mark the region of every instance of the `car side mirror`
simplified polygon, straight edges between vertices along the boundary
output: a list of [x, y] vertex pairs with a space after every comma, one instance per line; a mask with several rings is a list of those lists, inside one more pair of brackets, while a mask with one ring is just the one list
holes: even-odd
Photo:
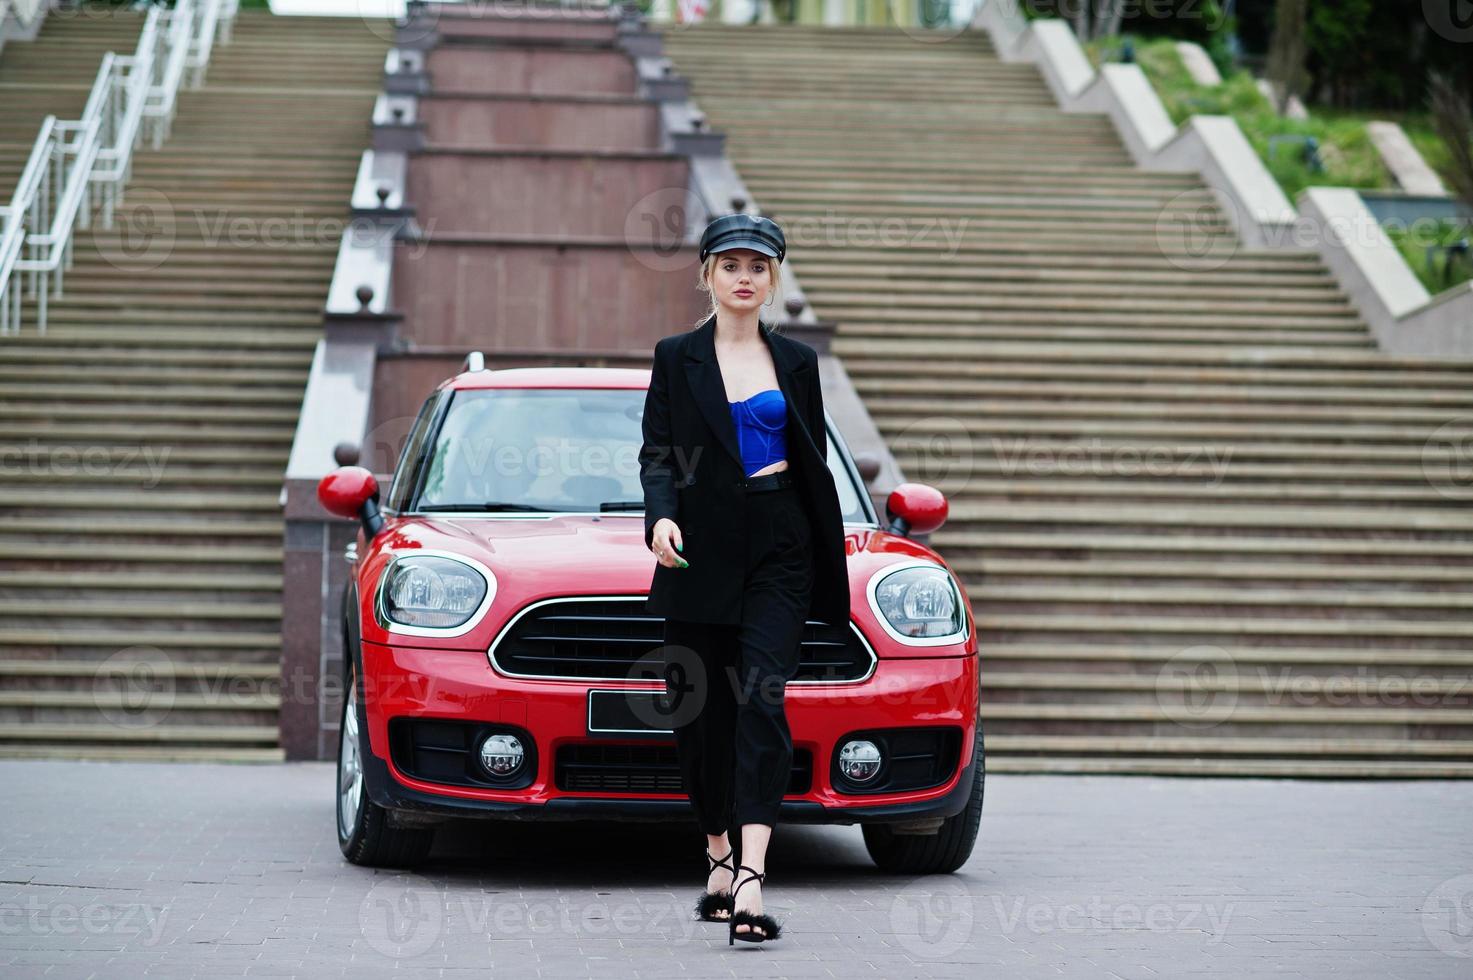
[[947, 518], [949, 507], [945, 497], [939, 490], [926, 484], [907, 482], [898, 485], [889, 495], [886, 502], [887, 529], [894, 533], [905, 535], [916, 534], [927, 534], [942, 526]]
[[318, 483], [317, 494], [319, 501], [325, 509], [336, 516], [360, 519], [367, 537], [371, 540], [384, 528], [384, 521], [378, 507], [379, 493], [378, 481], [369, 469], [359, 466], [342, 466], [330, 472]]

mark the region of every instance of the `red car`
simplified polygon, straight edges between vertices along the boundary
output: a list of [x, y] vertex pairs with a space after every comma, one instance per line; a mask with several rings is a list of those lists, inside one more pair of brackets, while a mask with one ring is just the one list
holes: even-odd
[[[484, 369], [481, 356], [472, 354], [463, 373], [442, 383], [426, 401], [407, 440], [385, 500], [369, 470], [346, 466], [324, 477], [317, 493], [329, 512], [362, 520], [343, 604], [345, 692], [338, 765], [338, 835], [348, 861], [371, 866], [410, 866], [428, 855], [436, 824], [448, 818], [691, 820], [669, 727], [662, 727], [663, 621], [642, 609], [656, 563], [644, 542], [638, 459], [648, 370], [584, 368]], [[984, 772], [976, 630], [965, 590], [939, 555], [905, 534], [930, 532], [945, 519], [946, 501], [931, 487], [906, 483], [890, 494], [885, 522], [879, 520], [843, 440], [829, 425], [829, 461], [844, 514], [853, 616], [843, 627], [810, 620], [802, 644], [800, 669], [785, 691], [795, 759], [779, 822], [861, 825], [868, 850], [880, 868], [903, 873], [950, 872], [965, 863], [975, 843], [983, 800]]]

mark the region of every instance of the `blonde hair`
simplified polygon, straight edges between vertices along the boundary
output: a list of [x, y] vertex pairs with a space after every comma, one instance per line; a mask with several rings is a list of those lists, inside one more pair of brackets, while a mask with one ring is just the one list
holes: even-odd
[[[708, 309], [695, 321], [694, 326], [699, 327], [718, 312], [719, 304], [709, 284], [716, 264], [724, 253], [710, 253], [698, 270], [697, 289], [708, 294], [710, 300]], [[765, 256], [768, 262], [772, 283], [772, 287], [768, 302], [762, 305], [766, 306], [780, 302], [782, 292], [781, 263], [773, 257]], [[773, 327], [775, 318], [758, 317], [761, 321]]]

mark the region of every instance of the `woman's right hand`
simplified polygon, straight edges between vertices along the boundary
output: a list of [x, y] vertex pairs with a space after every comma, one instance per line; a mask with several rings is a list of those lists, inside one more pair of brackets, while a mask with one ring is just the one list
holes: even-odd
[[653, 527], [651, 536], [652, 548], [660, 564], [666, 567], [679, 568], [688, 567], [688, 562], [678, 553], [683, 541], [680, 530], [674, 521], [668, 518], [661, 518]]

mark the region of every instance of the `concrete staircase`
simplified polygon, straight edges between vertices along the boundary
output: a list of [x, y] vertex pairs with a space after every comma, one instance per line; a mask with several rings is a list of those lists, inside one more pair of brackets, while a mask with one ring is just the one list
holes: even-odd
[[[30, 303], [22, 336], [0, 338], [0, 455], [0, 756], [279, 759], [282, 519], [277, 498], [350, 193], [388, 45], [358, 18], [277, 17], [255, 9], [240, 12], [232, 45], [216, 46], [204, 88], [182, 91], [172, 136], [160, 152], [139, 148], [116, 228], [79, 231], [64, 298], [51, 304], [48, 332], [38, 337]], [[120, 9], [104, 16], [49, 18], [36, 42], [7, 44], [0, 61], [0, 198], [8, 198], [42, 115], [77, 116], [104, 50], [131, 51], [142, 17]]]
[[834, 345], [909, 478], [936, 484], [951, 500], [951, 519], [931, 540], [968, 584], [982, 636], [984, 722], [994, 771], [1331, 776], [1473, 776], [1473, 528], [1465, 443], [1473, 417], [1473, 366], [1387, 357], [1315, 256], [1243, 249], [1197, 177], [1137, 172], [1106, 117], [1061, 114], [1033, 66], [1001, 63], [982, 34], [926, 44], [896, 30], [702, 26], [666, 31], [665, 45], [762, 208], [787, 227], [792, 261], [819, 316], [839, 322]]

